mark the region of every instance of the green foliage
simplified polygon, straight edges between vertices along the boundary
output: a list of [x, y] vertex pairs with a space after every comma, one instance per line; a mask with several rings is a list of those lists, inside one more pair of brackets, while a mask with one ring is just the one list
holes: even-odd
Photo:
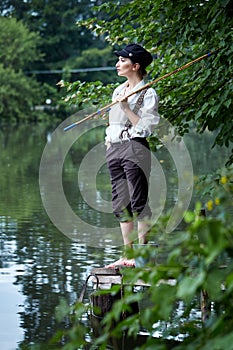
[[17, 72], [27, 67], [29, 63], [39, 59], [40, 57], [37, 50], [37, 46], [39, 43], [40, 38], [37, 34], [29, 31], [26, 26], [22, 23], [13, 18], [9, 19], [10, 18], [0, 17], [0, 60], [5, 68], [13, 68]]
[[[214, 173], [205, 175], [200, 177], [195, 186], [197, 194], [200, 198], [205, 199], [205, 207], [207, 211], [216, 217], [222, 218], [224, 216], [224, 220], [231, 222], [232, 199], [233, 187], [233, 170], [232, 166], [231, 166], [221, 169]], [[224, 205], [227, 210], [222, 211]]]
[[[31, 84], [33, 88], [37, 80], [44, 86], [39, 92], [39, 96], [32, 88], [32, 94], [28, 90], [24, 80], [20, 81], [22, 76], [18, 76], [19, 82], [26, 89], [19, 107], [17, 99], [17, 109], [21, 111], [12, 114], [12, 107], [9, 111], [3, 104], [4, 112], [4, 117], [9, 122], [30, 120], [37, 121], [40, 113], [39, 119], [44, 120], [48, 115], [62, 119], [66, 118], [68, 112], [73, 113], [70, 109], [61, 102], [61, 93], [55, 86], [60, 79], [69, 80], [91, 81], [99, 79], [103, 82], [111, 82], [114, 74], [108, 71], [95, 71], [79, 73], [70, 73], [71, 69], [83, 68], [112, 66], [113, 59], [110, 53], [111, 49], [106, 47], [104, 40], [95, 36], [87, 29], [76, 26], [76, 20], [92, 17], [95, 12], [94, 5], [98, 4], [100, 0], [79, 0], [54, 0], [47, 2], [43, 0], [33, 1], [27, 1], [3, 0], [0, 5], [0, 34], [0, 56], [6, 67], [14, 67], [15, 71], [35, 72], [35, 76], [30, 76]], [[30, 112], [29, 105], [46, 107], [43, 114], [41, 108], [35, 113]], [[61, 74], [45, 73], [45, 71], [63, 70]], [[50, 106], [45, 105], [45, 100], [53, 100]], [[5, 95], [8, 107], [11, 96]], [[31, 102], [31, 95], [35, 97]], [[29, 101], [27, 105], [26, 96]]]
[[[107, 98], [112, 91], [116, 86], [116, 84], [109, 84], [105, 87], [102, 82], [98, 81], [91, 83], [76, 81], [75, 83], [71, 84], [62, 80], [57, 84], [61, 87], [66, 87], [68, 92], [65, 98], [65, 102], [67, 102], [73, 106], [74, 103], [80, 107], [84, 104], [87, 106], [90, 105], [97, 105], [101, 98], [105, 103], [109, 102]], [[105, 97], [104, 100], [103, 93]]]
[[67, 314], [69, 315], [69, 320], [70, 326], [66, 332], [59, 332], [55, 335], [51, 341], [51, 344], [58, 344], [64, 342], [64, 335], [67, 340], [67, 344], [62, 349], [66, 350], [84, 349], [83, 345], [87, 344], [86, 343], [85, 338], [87, 331], [87, 329], [80, 321], [82, 314], [87, 313], [88, 307], [81, 303], [76, 304], [71, 307], [67, 304], [66, 300], [62, 299], [59, 305], [56, 310], [56, 317], [59, 322], [63, 321]]
[[[70, 57], [65, 63], [64, 70], [68, 71], [71, 69], [83, 68], [87, 71], [77, 73], [69, 74], [70, 81], [75, 81], [75, 78], [77, 75], [79, 80], [87, 82], [100, 81], [105, 84], [116, 80], [116, 76], [114, 67], [115, 61], [115, 57], [113, 57], [111, 47], [107, 47], [102, 49], [95, 47], [82, 51], [79, 56]], [[62, 78], [67, 80], [68, 80], [67, 76]], [[96, 72], [93, 68], [97, 67]]]
[[[79, 29], [76, 25], [76, 21], [82, 19], [92, 17], [94, 12], [94, 5], [98, 4], [100, 0], [54, 0], [46, 1], [42, 0], [32, 1], [26, 1], [4, 0], [0, 5], [0, 12], [2, 16], [13, 17], [23, 22], [28, 27], [31, 32], [38, 32], [41, 38], [40, 49], [44, 56], [44, 61], [33, 66], [34, 69], [44, 70], [55, 69], [63, 69], [66, 65], [66, 61], [80, 56], [83, 50], [88, 50], [92, 47], [97, 47], [102, 48], [105, 46], [102, 40], [93, 35], [90, 31], [87, 30], [83, 27]], [[56, 85], [57, 75], [39, 75], [40, 81], [45, 81], [53, 85]]]
[[33, 113], [32, 109], [40, 100], [42, 94], [41, 93], [39, 85], [35, 80], [25, 75], [23, 71], [31, 62], [40, 57], [36, 48], [40, 38], [34, 33], [30, 33], [26, 27], [20, 22], [12, 18], [8, 18], [0, 17], [0, 57], [1, 61], [0, 68], [0, 110], [1, 122], [22, 121], [33, 119]]
[[197, 130], [200, 134], [205, 130], [216, 131], [215, 144], [229, 146], [232, 141], [233, 129], [233, 121], [231, 117], [233, 110], [232, 87], [232, 61], [233, 53], [232, 38], [232, 1], [211, 0], [201, 3], [197, 0], [191, 2], [162, 0], [158, 1], [147, 1], [133, 0], [125, 3], [104, 3], [96, 9], [98, 10], [96, 17], [79, 21], [79, 25], [88, 28], [97, 36], [103, 36], [112, 45], [124, 45], [130, 42], [142, 43], [156, 58], [150, 68], [150, 75], [152, 79], [158, 76], [162, 76], [180, 66], [206, 53], [214, 51], [210, 57], [180, 73], [160, 82], [155, 87], [160, 97], [160, 114], [177, 126], [178, 130], [182, 134], [188, 131], [190, 123], [194, 122]]
[[73, 0], [63, 1], [65, 0], [52, 0], [48, 2], [41, 0], [30, 2], [15, 1], [9, 0], [4, 0], [0, 7], [0, 11], [3, 16], [13, 17], [24, 22], [31, 31], [39, 32], [42, 39], [41, 44], [41, 50], [45, 53], [46, 57], [45, 65], [64, 60], [75, 54], [80, 53], [82, 47], [87, 48], [92, 39], [92, 35], [86, 33], [82, 33], [75, 28], [75, 21], [81, 18], [86, 18], [91, 11], [94, 3], [86, 0], [77, 1]]

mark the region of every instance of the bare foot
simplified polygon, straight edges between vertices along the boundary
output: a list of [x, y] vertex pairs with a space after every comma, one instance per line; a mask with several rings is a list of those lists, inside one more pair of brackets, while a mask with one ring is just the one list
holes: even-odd
[[113, 263], [106, 266], [104, 267], [107, 268], [113, 268], [122, 266], [129, 267], [135, 267], [135, 260], [133, 259], [120, 258], [120, 259]]

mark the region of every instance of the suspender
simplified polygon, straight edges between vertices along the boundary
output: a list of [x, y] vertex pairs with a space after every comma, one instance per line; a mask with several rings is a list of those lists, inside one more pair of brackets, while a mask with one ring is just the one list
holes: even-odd
[[144, 89], [146, 90], [143, 90], [139, 96], [139, 97], [133, 110], [134, 113], [137, 114], [143, 102], [144, 96], [148, 89]]
[[[132, 124], [130, 120], [128, 118], [125, 124], [125, 127], [121, 132], [119, 136], [120, 140], [121, 139], [129, 138], [129, 131], [128, 131], [132, 126]], [[137, 114], [143, 102], [144, 96], [148, 89], [146, 89], [142, 91], [138, 98], [133, 110], [134, 113]]]

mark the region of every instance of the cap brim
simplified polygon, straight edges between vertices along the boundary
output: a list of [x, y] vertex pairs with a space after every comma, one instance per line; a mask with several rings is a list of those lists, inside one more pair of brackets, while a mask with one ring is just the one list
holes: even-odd
[[128, 55], [127, 52], [123, 50], [119, 50], [121, 51], [114, 51], [114, 54], [119, 57], [119, 56], [126, 57], [127, 59]]

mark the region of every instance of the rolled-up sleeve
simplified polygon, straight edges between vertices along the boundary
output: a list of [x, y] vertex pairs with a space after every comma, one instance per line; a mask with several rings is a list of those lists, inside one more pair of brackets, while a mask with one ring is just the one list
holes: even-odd
[[158, 124], [160, 119], [158, 111], [158, 107], [159, 99], [154, 89], [150, 88], [149, 88], [145, 94], [144, 97], [143, 104], [138, 113], [138, 115], [140, 118], [138, 122], [134, 127], [134, 132], [140, 135], [140, 134], [144, 134], [146, 137], [152, 134], [155, 128]]

